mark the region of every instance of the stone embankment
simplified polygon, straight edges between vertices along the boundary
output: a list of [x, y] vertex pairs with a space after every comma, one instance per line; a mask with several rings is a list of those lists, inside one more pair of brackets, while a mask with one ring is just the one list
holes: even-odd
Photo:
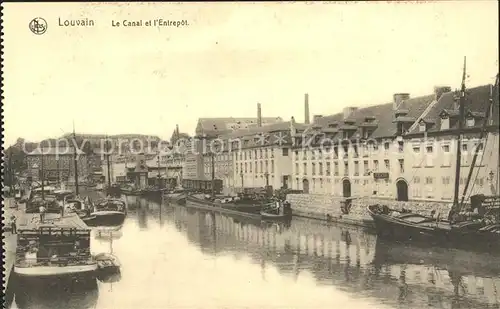
[[401, 210], [404, 208], [423, 215], [430, 215], [433, 210], [443, 218], [446, 218], [451, 207], [451, 203], [441, 202], [412, 201], [404, 202], [381, 198], [365, 197], [354, 198], [350, 207], [347, 212], [343, 212], [342, 208], [345, 198], [324, 194], [288, 194], [287, 199], [291, 204], [294, 215], [311, 218], [366, 227], [373, 227], [373, 221], [368, 212], [367, 207], [374, 204], [380, 204], [387, 205], [390, 209]]

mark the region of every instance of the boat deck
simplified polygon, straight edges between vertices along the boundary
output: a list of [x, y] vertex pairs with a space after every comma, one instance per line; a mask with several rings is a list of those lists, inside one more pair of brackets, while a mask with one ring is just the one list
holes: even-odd
[[36, 230], [42, 227], [69, 228], [82, 229], [89, 229], [83, 220], [75, 213], [66, 213], [62, 218], [60, 214], [46, 213], [45, 218], [43, 223], [40, 222], [40, 215], [37, 213], [27, 213], [23, 215], [23, 217], [18, 219], [18, 229], [32, 230]]

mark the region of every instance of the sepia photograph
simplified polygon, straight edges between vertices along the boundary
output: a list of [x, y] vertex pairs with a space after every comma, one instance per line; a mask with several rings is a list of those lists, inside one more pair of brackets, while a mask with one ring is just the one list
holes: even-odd
[[2, 190], [3, 308], [10, 309], [403, 309], [500, 309], [500, 123], [498, 2], [493, 0], [461, 1], [119, 2], [2, 2]]

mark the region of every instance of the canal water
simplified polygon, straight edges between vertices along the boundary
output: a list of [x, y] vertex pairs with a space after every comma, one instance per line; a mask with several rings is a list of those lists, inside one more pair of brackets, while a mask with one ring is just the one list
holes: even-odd
[[96, 228], [93, 232], [92, 249], [93, 253], [110, 252], [117, 256], [122, 264], [121, 274], [103, 282], [99, 280], [81, 287], [55, 286], [42, 293], [15, 283], [9, 292], [10, 308], [64, 309], [91, 308], [101, 309], [220, 308], [357, 308], [500, 308], [500, 257], [462, 251], [448, 251], [438, 248], [408, 247], [400, 244], [379, 242], [375, 235], [359, 229], [295, 217], [289, 225], [247, 221], [173, 205], [148, 201], [139, 197], [127, 197], [128, 216], [122, 228], [110, 229]]

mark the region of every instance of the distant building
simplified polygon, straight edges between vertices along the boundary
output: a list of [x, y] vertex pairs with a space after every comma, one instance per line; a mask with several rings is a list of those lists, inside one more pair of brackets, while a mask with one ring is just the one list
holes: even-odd
[[[59, 180], [73, 183], [75, 174], [75, 152], [74, 148], [52, 147], [48, 147], [46, 148], [37, 148], [27, 154], [26, 160], [27, 160], [28, 173], [32, 178], [34, 180], [40, 180], [42, 176], [42, 166], [43, 168], [43, 176], [45, 180], [50, 180], [55, 181]], [[83, 181], [89, 176], [89, 168], [87, 155], [82, 150], [76, 149], [77, 156], [78, 178]]]
[[[183, 171], [183, 180], [208, 180], [212, 179], [212, 155], [206, 151], [210, 149], [210, 143], [218, 144], [214, 141], [220, 138], [224, 139], [229, 134], [237, 131], [255, 128], [261, 125], [267, 125], [284, 122], [280, 117], [270, 117], [264, 118], [260, 117], [254, 118], [200, 118], [197, 125], [195, 137], [186, 145], [187, 149], [185, 157], [185, 163]], [[235, 181], [233, 169], [233, 156], [226, 144], [213, 159], [214, 170], [215, 178], [222, 180], [224, 189], [227, 191], [235, 187]]]

